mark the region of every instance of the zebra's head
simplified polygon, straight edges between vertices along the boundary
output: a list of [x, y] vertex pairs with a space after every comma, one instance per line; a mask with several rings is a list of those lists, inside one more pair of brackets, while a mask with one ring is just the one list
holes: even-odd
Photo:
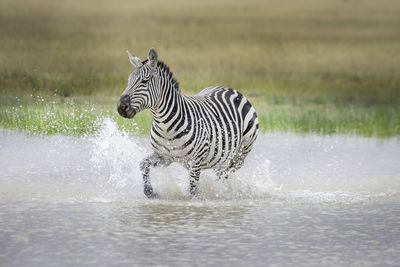
[[148, 59], [142, 62], [138, 57], [136, 57], [127, 51], [131, 63], [136, 69], [129, 75], [127, 87], [121, 96], [117, 108], [118, 112], [122, 117], [129, 118], [133, 118], [135, 114], [145, 109], [150, 108], [157, 104], [159, 98], [160, 92], [159, 86], [157, 84], [157, 69], [158, 57], [155, 49], [151, 48], [149, 52]]

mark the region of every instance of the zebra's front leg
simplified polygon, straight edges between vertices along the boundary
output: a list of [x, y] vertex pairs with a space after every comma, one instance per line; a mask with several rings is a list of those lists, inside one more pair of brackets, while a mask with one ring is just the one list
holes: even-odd
[[141, 161], [140, 164], [140, 169], [142, 173], [143, 177], [144, 187], [144, 194], [149, 198], [158, 198], [158, 194], [154, 192], [153, 188], [152, 187], [150, 179], [150, 167], [154, 167], [160, 165], [168, 165], [168, 161], [166, 159], [159, 155], [154, 153]]
[[196, 166], [193, 167], [192, 166], [189, 173], [190, 177], [190, 193], [192, 197], [196, 196], [198, 193], [198, 188], [200, 173], [200, 167]]

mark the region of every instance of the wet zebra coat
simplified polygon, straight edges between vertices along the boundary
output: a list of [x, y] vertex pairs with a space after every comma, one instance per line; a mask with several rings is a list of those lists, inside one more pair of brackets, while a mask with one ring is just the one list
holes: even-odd
[[151, 142], [154, 152], [140, 163], [144, 181], [144, 192], [149, 197], [156, 197], [150, 182], [150, 166], [166, 165], [174, 162], [179, 162], [189, 170], [190, 178], [190, 193], [196, 196], [198, 189], [198, 180], [202, 169], [214, 169], [220, 177], [227, 177], [229, 173], [240, 168], [251, 149], [258, 133], [258, 120], [256, 112], [248, 100], [240, 93], [235, 90], [218, 86], [205, 88], [194, 96], [188, 96], [181, 93], [179, 85], [166, 64], [159, 60], [155, 49], [150, 49], [148, 60], [142, 62], [136, 57], [129, 53], [130, 61], [137, 68], [129, 77], [127, 88], [121, 96], [118, 105], [118, 111], [122, 117], [133, 118], [135, 114], [144, 109], [150, 109], [153, 119], [151, 134]]

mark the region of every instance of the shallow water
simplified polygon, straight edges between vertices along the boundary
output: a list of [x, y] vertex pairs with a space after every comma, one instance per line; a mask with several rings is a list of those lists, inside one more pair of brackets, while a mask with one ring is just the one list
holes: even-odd
[[138, 161], [151, 152], [148, 139], [129, 136], [119, 131], [111, 120], [105, 120], [101, 131], [94, 137], [79, 138], [60, 136], [28, 136], [20, 132], [0, 130], [0, 266], [75, 266], [190, 265], [253, 266], [322, 265], [397, 265], [400, 259], [400, 142], [395, 139], [382, 140], [347, 136], [329, 136], [282, 134], [269, 134], [261, 136], [243, 168], [228, 180], [220, 182], [210, 170], [201, 174], [200, 195], [196, 200], [189, 197], [187, 171], [175, 163], [167, 168], [152, 171], [153, 184], [161, 199], [148, 201], [143, 195], [142, 181], [138, 169]]

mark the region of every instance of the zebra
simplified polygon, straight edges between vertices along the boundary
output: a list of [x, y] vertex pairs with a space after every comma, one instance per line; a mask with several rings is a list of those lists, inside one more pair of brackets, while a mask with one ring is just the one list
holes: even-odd
[[174, 162], [178, 162], [189, 170], [190, 196], [195, 197], [198, 193], [198, 186], [201, 169], [213, 169], [219, 178], [228, 178], [229, 174], [241, 168], [258, 135], [258, 118], [254, 108], [242, 94], [235, 90], [218, 86], [209, 87], [192, 96], [181, 94], [179, 84], [166, 64], [158, 59], [158, 55], [155, 49], [151, 48], [148, 54], [148, 59], [142, 61], [127, 51], [131, 63], [135, 68], [128, 78], [128, 84], [117, 105], [118, 112], [122, 117], [131, 119], [138, 113], [145, 109], [150, 109], [152, 117], [151, 142], [153, 153], [141, 161], [139, 165], [142, 173], [144, 188], [144, 194], [149, 198], [157, 198], [158, 194], [154, 191], [150, 181], [150, 167], [161, 166], [167, 166]]

